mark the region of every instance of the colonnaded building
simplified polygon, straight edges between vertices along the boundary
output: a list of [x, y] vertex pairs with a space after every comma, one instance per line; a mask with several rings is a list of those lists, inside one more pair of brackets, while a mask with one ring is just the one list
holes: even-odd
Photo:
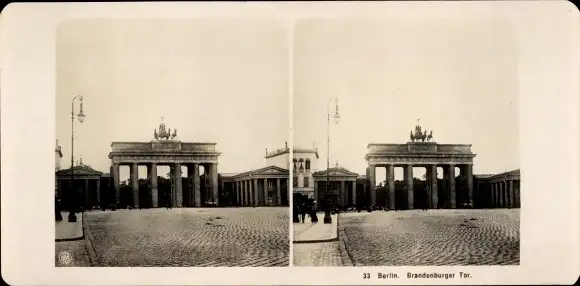
[[[73, 203], [80, 204], [86, 209], [98, 207], [114, 207], [121, 208], [128, 207], [139, 208], [162, 207], [170, 205], [174, 207], [245, 206], [289, 206], [289, 184], [288, 155], [281, 154], [266, 154], [266, 167], [237, 174], [218, 174], [218, 159], [221, 154], [216, 148], [217, 143], [183, 142], [176, 140], [177, 132], [166, 128], [165, 124], [161, 123], [158, 130], [154, 130], [155, 140], [147, 142], [112, 142], [109, 157], [111, 161], [110, 173], [100, 172], [81, 162], [72, 168], [56, 171], [57, 196], [61, 198], [63, 208], [67, 210]], [[120, 183], [119, 172], [121, 166], [130, 166], [130, 179]], [[159, 166], [169, 166], [169, 179], [156, 173]], [[147, 166], [147, 179], [139, 179], [139, 166]], [[185, 168], [186, 172], [181, 171]]]
[[[471, 151], [471, 144], [439, 144], [433, 141], [433, 134], [423, 130], [418, 124], [410, 135], [410, 141], [404, 144], [368, 144], [365, 158], [368, 165], [365, 176], [338, 166], [325, 170], [311, 173], [314, 183], [311, 196], [316, 200], [318, 209], [324, 209], [325, 198], [330, 198], [340, 207], [345, 207], [379, 205], [392, 210], [397, 209], [401, 210], [419, 208], [516, 208], [520, 208], [520, 169], [497, 174], [473, 174], [473, 160], [477, 155]], [[413, 168], [426, 168], [424, 181], [413, 176]], [[395, 168], [403, 168], [404, 180], [395, 181]], [[386, 181], [380, 183], [375, 180], [377, 172], [385, 172]], [[298, 177], [298, 191], [310, 196], [309, 192], [302, 189]], [[326, 181], [327, 171], [330, 183], [329, 192], [326, 191]], [[436, 174], [443, 174], [441, 180]]]

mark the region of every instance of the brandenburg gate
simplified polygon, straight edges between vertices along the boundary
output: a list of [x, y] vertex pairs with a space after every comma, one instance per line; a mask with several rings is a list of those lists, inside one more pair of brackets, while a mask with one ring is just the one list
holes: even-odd
[[[217, 164], [220, 153], [216, 151], [216, 143], [197, 143], [174, 140], [177, 135], [177, 130], [171, 133], [171, 129], [166, 130], [165, 124], [161, 123], [158, 130], [154, 131], [155, 140], [148, 142], [115, 142], [111, 143], [112, 150], [108, 156], [112, 161], [111, 172], [115, 193], [116, 205], [120, 204], [119, 170], [121, 165], [128, 165], [130, 169], [130, 179], [132, 186], [133, 207], [139, 207], [139, 196], [138, 167], [142, 165], [147, 166], [149, 183], [149, 190], [151, 197], [152, 207], [159, 207], [157, 179], [157, 166], [169, 165], [172, 186], [170, 200], [173, 207], [201, 207], [204, 197], [215, 205], [219, 205]], [[202, 195], [200, 187], [200, 166], [204, 167], [205, 178], [211, 190], [209, 195]], [[181, 166], [187, 166], [189, 186], [186, 186], [187, 190], [183, 192]]]
[[[389, 210], [402, 209], [396, 205], [395, 190], [394, 171], [395, 167], [402, 167], [404, 171], [404, 184], [408, 209], [413, 209], [417, 200], [415, 197], [413, 167], [426, 167], [426, 195], [426, 208], [457, 208], [456, 178], [455, 168], [459, 167], [461, 176], [459, 181], [465, 185], [459, 188], [467, 193], [460, 193], [463, 200], [473, 206], [473, 158], [477, 155], [471, 152], [471, 144], [438, 144], [432, 141], [432, 131], [428, 136], [426, 129], [423, 133], [421, 126], [417, 124], [414, 134], [411, 130], [410, 141], [405, 144], [369, 144], [367, 153], [365, 157], [368, 163], [367, 172], [368, 183], [370, 187], [370, 200], [372, 205], [376, 205], [376, 187], [375, 176], [377, 167], [385, 167], [387, 182], [387, 201]], [[437, 177], [437, 167], [443, 167], [443, 182], [439, 188], [439, 181]]]

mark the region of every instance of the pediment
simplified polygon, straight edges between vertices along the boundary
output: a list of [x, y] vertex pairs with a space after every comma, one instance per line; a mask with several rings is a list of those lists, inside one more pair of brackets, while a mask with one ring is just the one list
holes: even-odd
[[[74, 176], [101, 176], [103, 173], [86, 166], [76, 166], [73, 168], [73, 172], [72, 172]], [[56, 173], [57, 176], [70, 176], [71, 174], [71, 169], [69, 168], [70, 169], [61, 170], [57, 172]]]
[[[344, 177], [358, 177], [358, 174], [355, 173], [343, 168], [332, 168], [328, 170], [328, 174], [329, 176]], [[316, 177], [322, 176], [326, 176], [327, 174], [327, 170], [317, 172], [312, 175]]]
[[246, 172], [233, 176], [239, 179], [240, 178], [244, 178], [254, 176], [277, 176], [281, 175], [288, 176], [289, 172], [287, 169], [282, 168], [275, 166], [269, 166], [263, 168]]
[[271, 166], [256, 170], [251, 173], [254, 175], [286, 175], [290, 172], [288, 170], [274, 166]]

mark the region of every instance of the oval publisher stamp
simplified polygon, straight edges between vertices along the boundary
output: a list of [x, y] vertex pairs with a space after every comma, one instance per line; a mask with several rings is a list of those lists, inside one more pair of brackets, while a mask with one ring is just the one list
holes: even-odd
[[60, 251], [58, 258], [60, 263], [64, 265], [68, 265], [71, 264], [73, 259], [71, 254], [69, 252], [65, 251], [61, 252]]

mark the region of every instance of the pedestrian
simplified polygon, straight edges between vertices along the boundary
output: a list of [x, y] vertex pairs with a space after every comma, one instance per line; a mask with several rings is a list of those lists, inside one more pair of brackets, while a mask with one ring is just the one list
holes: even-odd
[[299, 208], [296, 204], [294, 207], [293, 205], [293, 213], [292, 211], [293, 217], [293, 221], [294, 223], [298, 223], [300, 222], [299, 213]]
[[302, 205], [301, 209], [301, 213], [300, 213], [301, 215], [302, 223], [305, 223], [306, 210], [305, 205]]
[[318, 220], [317, 216], [316, 211], [313, 205], [311, 205], [310, 210], [309, 208], [311, 221], [313, 223], [317, 223], [318, 221]]

